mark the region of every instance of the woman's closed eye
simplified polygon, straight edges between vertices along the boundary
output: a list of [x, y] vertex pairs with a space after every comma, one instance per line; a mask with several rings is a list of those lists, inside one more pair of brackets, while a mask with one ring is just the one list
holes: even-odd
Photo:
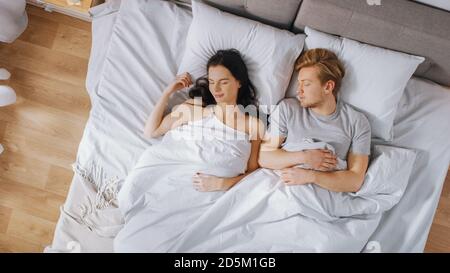
[[[217, 85], [220, 86], [225, 86], [229, 84], [228, 80], [227, 82], [219, 82]], [[216, 86], [216, 84], [215, 83], [211, 83], [210, 81], [209, 86], [211, 87]]]
[[[223, 81], [219, 81], [219, 84], [227, 84], [230, 82], [226, 80], [221, 80]], [[212, 85], [216, 82], [210, 80], [209, 83], [211, 85]]]

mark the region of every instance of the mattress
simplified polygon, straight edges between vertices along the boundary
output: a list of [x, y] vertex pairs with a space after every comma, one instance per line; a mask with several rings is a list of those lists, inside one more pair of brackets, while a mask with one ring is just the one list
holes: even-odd
[[431, 6], [439, 8], [445, 10], [450, 11], [450, 2], [447, 0], [416, 0], [414, 1], [418, 2]]
[[380, 225], [373, 235], [371, 240], [380, 242], [383, 251], [390, 252], [423, 252], [439, 200], [450, 162], [450, 142], [448, 138], [450, 131], [450, 123], [443, 118], [450, 116], [450, 88], [445, 88], [429, 81], [413, 77], [408, 83], [404, 94], [400, 102], [394, 125], [394, 141], [388, 145], [414, 149], [417, 153], [415, 165], [408, 186], [402, 199], [395, 207], [383, 215]]
[[[150, 8], [142, 9], [134, 6], [133, 0], [120, 9], [120, 1], [109, 1], [103, 10], [98, 9], [94, 11], [93, 30], [93, 42], [90, 62], [88, 68], [86, 87], [91, 99], [92, 107], [78, 151], [77, 162], [82, 168], [88, 168], [93, 164], [98, 165], [105, 170], [106, 176], [124, 178], [144, 149], [159, 140], [148, 140], [143, 135], [144, 123], [161, 94], [163, 90], [174, 78], [183, 54], [185, 38], [192, 17], [189, 11], [181, 13], [171, 4], [162, 1], [160, 12], [154, 13]], [[166, 24], [171, 24], [170, 28], [166, 28]], [[176, 98], [173, 104], [177, 103]]]
[[[132, 0], [126, 5], [120, 5], [120, 1], [110, 1], [96, 8], [93, 14], [93, 42], [86, 84], [92, 103], [92, 109], [78, 151], [76, 164], [86, 170], [95, 166], [102, 169], [102, 179], [117, 178], [120, 182], [124, 179], [146, 147], [160, 140], [146, 140], [142, 134], [145, 121], [165, 86], [174, 78], [183, 53], [185, 36], [191, 20], [190, 12], [174, 9], [170, 3], [164, 3], [164, 9], [155, 14], [150, 8], [133, 7]], [[450, 125], [442, 122], [442, 117], [450, 116], [450, 92], [444, 92], [441, 87], [417, 78], [412, 78], [409, 82], [399, 106], [394, 128], [395, 138], [392, 143], [379, 143], [413, 149], [418, 152], [414, 171], [409, 182], [406, 192], [399, 204], [383, 215], [381, 222], [370, 240], [380, 243], [381, 251], [394, 252], [422, 252], [424, 248], [440, 195], [450, 161], [450, 142], [444, 137], [450, 135]]]

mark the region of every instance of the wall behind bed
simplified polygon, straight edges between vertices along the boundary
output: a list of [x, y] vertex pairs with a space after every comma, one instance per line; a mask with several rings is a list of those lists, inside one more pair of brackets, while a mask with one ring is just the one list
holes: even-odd
[[[226, 11], [280, 28], [290, 30], [296, 33], [302, 32], [305, 25], [324, 32], [342, 36], [373, 45], [425, 57], [426, 61], [419, 66], [415, 73], [416, 76], [425, 78], [446, 86], [450, 86], [450, 12], [408, 0], [276, 0], [203, 0], [202, 2]], [[190, 3], [190, 0], [178, 0], [178, 2]]]

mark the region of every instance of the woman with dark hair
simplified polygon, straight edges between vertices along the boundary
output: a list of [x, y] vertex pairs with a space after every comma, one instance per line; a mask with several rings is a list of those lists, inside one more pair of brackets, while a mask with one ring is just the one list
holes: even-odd
[[[177, 76], [174, 82], [165, 89], [161, 98], [156, 105], [147, 122], [144, 131], [144, 136], [155, 138], [163, 135], [169, 131], [178, 127], [192, 122], [206, 119], [213, 116], [225, 125], [237, 131], [248, 135], [251, 143], [251, 152], [247, 167], [247, 174], [258, 168], [257, 157], [261, 140], [264, 133], [264, 124], [256, 117], [248, 114], [248, 112], [257, 112], [256, 91], [249, 78], [247, 68], [239, 52], [233, 48], [228, 50], [220, 50], [210, 58], [207, 64], [207, 76], [197, 79], [196, 83], [189, 91], [189, 99], [174, 108], [172, 112], [164, 117], [163, 115], [171, 95], [193, 84], [190, 75], [186, 73]], [[230, 178], [223, 178], [199, 173], [193, 176], [193, 187], [200, 191], [226, 191], [243, 178], [245, 174]], [[247, 112], [242, 111], [245, 107]]]
[[264, 133], [264, 124], [257, 118], [245, 113], [248, 108], [256, 111], [255, 91], [248, 77], [247, 69], [238, 51], [234, 50], [221, 50], [211, 57], [207, 65], [207, 77], [198, 80], [190, 92], [191, 99], [175, 107], [170, 115], [162, 116], [171, 95], [193, 84], [188, 73], [180, 75], [165, 91], [150, 116], [145, 127], [145, 135], [151, 137], [164, 136], [159, 143], [147, 148], [127, 177], [118, 194], [119, 207], [125, 220], [125, 224], [114, 240], [114, 250], [120, 252], [170, 252], [173, 247], [183, 242], [183, 238], [197, 229], [195, 224], [216, 202], [228, 190], [248, 174], [258, 168], [257, 157], [261, 138]]
[[[210, 105], [219, 103], [227, 103], [232, 104], [235, 100], [237, 105], [241, 105], [244, 107], [251, 105], [257, 105], [255, 89], [249, 78], [247, 68], [239, 52], [233, 48], [229, 50], [220, 50], [208, 60], [207, 66], [208, 76], [198, 79], [194, 87], [190, 90], [189, 94], [190, 98], [201, 97], [204, 107]], [[214, 88], [214, 76], [220, 77], [230, 73], [231, 73], [233, 79], [239, 83], [239, 88], [237, 91], [237, 97], [235, 97], [235, 90], [228, 92], [215, 92], [218, 90]], [[229, 96], [225, 97], [216, 96], [222, 93]], [[224, 81], [222, 86], [226, 87], [227, 81]]]

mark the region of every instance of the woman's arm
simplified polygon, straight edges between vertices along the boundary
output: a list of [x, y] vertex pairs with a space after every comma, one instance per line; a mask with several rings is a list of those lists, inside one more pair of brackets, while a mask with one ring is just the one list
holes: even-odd
[[[225, 177], [218, 177], [211, 175], [202, 174], [198, 174], [194, 175], [193, 180], [193, 185], [196, 190], [204, 192], [219, 191], [226, 191], [232, 187], [240, 181], [245, 177], [258, 168], [257, 165], [257, 160], [253, 154], [255, 149], [259, 149], [259, 144], [256, 140], [252, 142], [252, 151], [248, 162], [248, 166], [249, 166], [244, 174], [229, 178]], [[257, 157], [257, 151], [256, 154]]]
[[264, 125], [260, 120], [255, 118], [251, 121], [252, 123], [250, 127], [252, 131], [249, 133], [251, 141], [251, 153], [247, 164], [247, 168], [245, 173], [241, 175], [234, 177], [227, 178], [201, 174], [195, 174], [193, 180], [194, 188], [200, 191], [225, 191], [229, 189], [255, 170], [259, 168], [258, 159], [259, 152], [261, 141], [261, 139], [264, 134]]
[[180, 125], [184, 122], [186, 118], [185, 111], [189, 110], [184, 107], [176, 107], [172, 113], [166, 115], [163, 120], [163, 115], [166, 108], [168, 104], [170, 96], [174, 93], [182, 89], [191, 85], [192, 83], [190, 75], [188, 73], [184, 73], [184, 74], [177, 76], [174, 82], [167, 87], [163, 92], [162, 96], [157, 103], [154, 108], [145, 125], [144, 132], [144, 136], [148, 138], [155, 138], [165, 134], [167, 131]]
[[223, 183], [223, 189], [226, 190], [230, 189], [232, 187], [246, 176], [254, 171], [259, 168], [258, 159], [258, 157], [261, 141], [260, 139], [256, 139], [251, 141], [251, 152], [248, 163], [246, 172], [243, 174], [235, 177], [229, 178], [223, 178], [222, 185]]

